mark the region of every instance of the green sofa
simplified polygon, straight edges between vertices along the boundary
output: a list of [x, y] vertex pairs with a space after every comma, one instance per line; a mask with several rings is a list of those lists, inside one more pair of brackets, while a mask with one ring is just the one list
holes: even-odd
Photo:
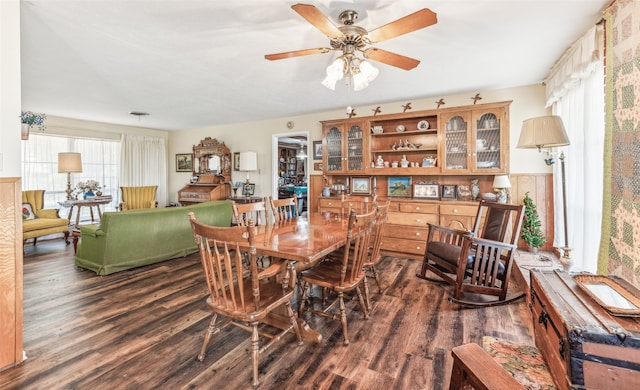
[[152, 209], [142, 209], [119, 212], [104, 212], [100, 224], [80, 226], [81, 237], [77, 249], [75, 262], [76, 266], [91, 270], [100, 275], [106, 275], [116, 272], [159, 262], [178, 257], [183, 257], [198, 250], [191, 229], [188, 213], [193, 212], [198, 220], [209, 225], [222, 226], [230, 226], [232, 217], [232, 200], [218, 200], [182, 207], [175, 207]]

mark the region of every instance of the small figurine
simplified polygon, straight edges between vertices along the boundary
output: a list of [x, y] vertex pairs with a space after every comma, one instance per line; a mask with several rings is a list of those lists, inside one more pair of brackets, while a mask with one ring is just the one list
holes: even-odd
[[478, 200], [480, 192], [479, 184], [478, 183], [478, 179], [472, 179], [471, 182], [471, 192], [472, 198], [474, 201]]
[[381, 154], [377, 158], [376, 163], [376, 167], [384, 167], [384, 161]]

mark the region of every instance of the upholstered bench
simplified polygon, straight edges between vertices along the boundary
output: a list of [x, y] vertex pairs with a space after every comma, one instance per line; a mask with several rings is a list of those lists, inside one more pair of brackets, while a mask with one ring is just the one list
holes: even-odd
[[492, 389], [510, 389], [552, 390], [556, 388], [550, 373], [540, 352], [535, 346], [498, 339], [486, 335], [483, 339], [483, 348], [476, 344], [472, 343], [452, 348], [452, 354], [454, 361], [451, 377], [450, 389], [463, 389], [470, 384], [475, 390]]

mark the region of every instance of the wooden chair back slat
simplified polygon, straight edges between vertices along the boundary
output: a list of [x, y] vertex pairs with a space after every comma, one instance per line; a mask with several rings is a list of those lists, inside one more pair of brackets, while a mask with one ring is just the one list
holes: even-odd
[[267, 208], [267, 200], [266, 198], [261, 201], [250, 203], [241, 203], [233, 202], [233, 212], [237, 225], [242, 226], [247, 226], [247, 220], [252, 219], [255, 223], [255, 227], [269, 223]]
[[[252, 219], [248, 220], [248, 226], [226, 227], [219, 227], [206, 225], [197, 221], [193, 213], [189, 213], [193, 232], [198, 246], [209, 292], [213, 304], [226, 310], [246, 312], [258, 309], [257, 304], [260, 298], [254, 239], [255, 235], [255, 225]], [[243, 254], [248, 256], [250, 271], [248, 276], [245, 275], [245, 269], [243, 265]], [[247, 287], [246, 283], [251, 283], [252, 297], [246, 297], [245, 292]], [[241, 251], [240, 244], [246, 248]]]
[[269, 203], [271, 208], [271, 212], [274, 218], [274, 222], [278, 222], [283, 220], [296, 218], [300, 214], [296, 204], [295, 198], [274, 199], [271, 197], [269, 197]]

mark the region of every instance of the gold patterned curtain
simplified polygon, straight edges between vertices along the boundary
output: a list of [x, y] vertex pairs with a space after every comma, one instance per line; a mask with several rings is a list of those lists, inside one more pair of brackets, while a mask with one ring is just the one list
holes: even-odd
[[604, 188], [602, 238], [598, 263], [598, 273], [617, 275], [640, 287], [640, 49], [640, 0], [621, 0], [613, 3], [605, 12], [606, 28], [606, 102], [604, 172]]

